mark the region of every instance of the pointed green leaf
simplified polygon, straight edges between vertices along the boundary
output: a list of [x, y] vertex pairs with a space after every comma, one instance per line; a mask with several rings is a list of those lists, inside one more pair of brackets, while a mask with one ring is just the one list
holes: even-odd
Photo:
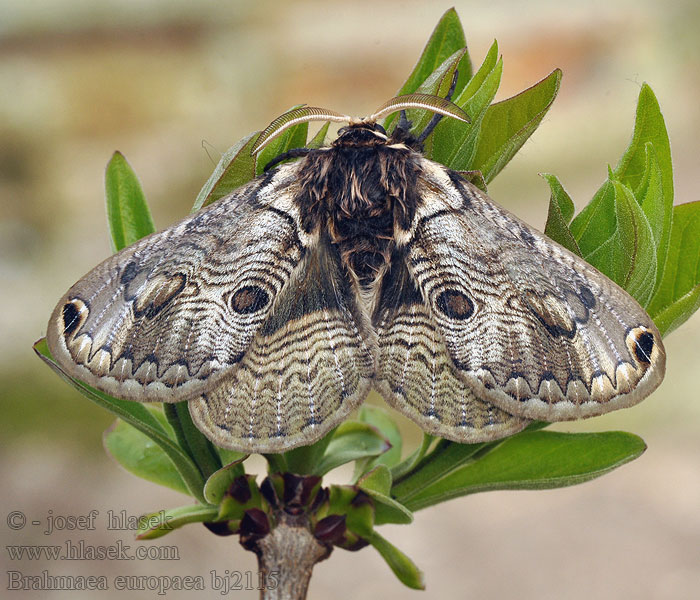
[[416, 510], [460, 496], [485, 491], [511, 489], [547, 489], [577, 484], [600, 476], [638, 457], [646, 448], [644, 441], [637, 436], [623, 432], [584, 433], [574, 434], [541, 430], [521, 433], [506, 439], [486, 455], [446, 474], [423, 488], [404, 503], [409, 510]]
[[114, 398], [82, 382], [67, 375], [55, 361], [51, 355], [45, 340], [41, 339], [34, 346], [34, 351], [43, 360], [61, 377], [89, 399], [95, 403], [133, 426], [156, 442], [170, 458], [180, 474], [188, 489], [190, 494], [198, 500], [203, 501], [204, 497], [202, 490], [204, 481], [198, 468], [187, 454], [171, 439], [162, 425], [141, 403]]
[[654, 191], [654, 202], [659, 204], [654, 210], [660, 214], [661, 222], [660, 232], [656, 237], [661, 268], [657, 269], [656, 286], [660, 283], [663, 272], [663, 266], [669, 243], [671, 227], [671, 213], [674, 195], [671, 153], [667, 130], [658, 102], [651, 88], [645, 83], [641, 88], [638, 100], [633, 138], [614, 171], [615, 178], [630, 188], [641, 203], [640, 191], [648, 182], [648, 152], [647, 145], [651, 142], [656, 159], [661, 188], [660, 192]]
[[657, 263], [656, 258], [656, 249], [650, 225], [646, 216], [634, 197], [630, 189], [622, 183], [615, 182], [617, 217], [624, 249], [631, 258], [631, 265], [622, 285], [642, 306], [646, 306], [650, 300], [655, 288]]
[[357, 485], [365, 491], [374, 491], [379, 492], [385, 495], [389, 494], [391, 489], [392, 479], [389, 469], [384, 465], [379, 465], [365, 474], [358, 480]]
[[569, 224], [573, 216], [575, 208], [573, 202], [568, 194], [561, 184], [556, 176], [544, 173], [540, 175], [549, 183], [551, 192], [548, 215], [544, 233], [553, 240], [577, 255], [581, 257], [581, 251], [569, 228]]
[[[415, 92], [422, 83], [450, 56], [466, 46], [466, 40], [456, 9], [452, 8], [445, 12], [433, 32], [410, 76], [408, 78], [397, 94], [397, 96]], [[460, 73], [460, 80], [467, 81], [471, 76], [471, 66], [464, 73]], [[457, 91], [461, 90], [461, 86]]]
[[452, 119], [443, 119], [432, 136], [432, 143], [428, 148], [431, 152], [430, 158], [456, 170], [466, 170], [471, 168], [478, 141], [483, 119], [499, 87], [504, 63], [498, 56], [498, 46], [495, 40], [478, 71], [454, 101], [459, 106], [470, 116], [471, 123], [465, 123]]
[[661, 284], [649, 307], [649, 312], [662, 333], [668, 333], [686, 321], [700, 306], [700, 201], [675, 206], [673, 210], [673, 222], [665, 270]]
[[421, 444], [415, 451], [400, 463], [391, 469], [392, 479], [397, 480], [404, 477], [418, 465], [424, 457], [433, 443], [438, 438], [424, 432]]
[[245, 460], [249, 455], [242, 453], [238, 451], [226, 449], [224, 448], [216, 447], [216, 450], [219, 455], [222, 465], [225, 466], [229, 465], [234, 462]]
[[650, 226], [654, 244], [657, 264], [656, 269], [657, 276], [654, 287], [654, 292], [658, 289], [668, 253], [673, 208], [672, 199], [670, 203], [665, 201], [661, 169], [653, 146], [649, 141], [645, 146], [646, 156], [645, 171], [640, 186], [635, 193], [637, 200], [640, 204]]
[[561, 80], [561, 71], [557, 68], [550, 75], [528, 89], [515, 96], [490, 106], [484, 116], [481, 126], [481, 131], [475, 156], [469, 168], [481, 171], [486, 181], [490, 182], [505, 166], [538, 126], [553, 102], [559, 89]]
[[286, 452], [284, 454], [288, 471], [301, 475], [319, 474], [316, 470], [337, 430], [337, 428], [335, 428], [316, 442], [307, 446], [302, 446]]
[[357, 483], [358, 487], [370, 496], [375, 506], [375, 525], [390, 523], [401, 524], [406, 524], [412, 522], [413, 516], [409, 510], [394, 499], [390, 497], [390, 493], [392, 480], [390, 470], [384, 465], [379, 465], [372, 470], [368, 472], [359, 479]]
[[255, 158], [250, 152], [260, 132], [254, 132], [245, 137], [225, 152], [222, 156], [213, 172], [198, 194], [192, 209], [193, 213], [204, 206], [208, 205], [229, 194], [234, 190], [251, 180], [255, 174]]
[[105, 175], [106, 200], [107, 214], [113, 251], [117, 251], [132, 244], [143, 237], [155, 231], [155, 227], [139, 181], [135, 174], [123, 155], [119, 152], [115, 152], [108, 164]]
[[410, 558], [375, 531], [368, 541], [380, 554], [400, 581], [409, 588], [416, 589], [425, 589], [424, 577], [422, 573]]
[[206, 501], [213, 505], [217, 505], [221, 503], [227, 490], [236, 478], [245, 474], [242, 462], [248, 456], [241, 453], [237, 453], [242, 455], [237, 459], [224, 466], [212, 474], [207, 480], [204, 487], [204, 496]]
[[327, 448], [326, 452], [316, 468], [314, 474], [322, 475], [343, 464], [360, 458], [377, 456], [391, 449], [391, 443], [373, 426], [357, 421], [344, 421], [337, 429]]
[[321, 147], [324, 145], [329, 128], [330, 122], [326, 121], [322, 126], [316, 134], [307, 142], [306, 146], [307, 148], [316, 149]]
[[181, 402], [177, 403], [164, 403], [163, 411], [176, 436], [178, 443], [188, 454], [199, 468], [204, 478], [208, 478], [214, 472], [221, 468], [222, 464], [218, 454], [214, 446], [194, 424], [190, 415], [188, 402]]
[[143, 516], [141, 520], [142, 525], [138, 529], [137, 539], [142, 540], [159, 538], [187, 524], [195, 522], [208, 522], [216, 520], [218, 508], [214, 506], [203, 505], [195, 504], [168, 510], [162, 510], [158, 512]]
[[649, 302], [656, 280], [656, 251], [650, 225], [642, 209], [628, 188], [620, 182], [608, 179], [598, 191], [592, 200], [571, 223], [570, 230], [581, 250], [583, 258], [625, 289], [644, 306]]
[[358, 418], [361, 422], [367, 423], [372, 426], [377, 428], [382, 435], [390, 442], [391, 448], [382, 454], [376, 457], [361, 459], [357, 461], [355, 472], [353, 479], [355, 480], [363, 473], [371, 469], [378, 464], [383, 464], [391, 467], [398, 463], [401, 457], [403, 440], [400, 432], [396, 424], [387, 411], [380, 407], [368, 404], [364, 404], [360, 407]]
[[189, 495], [189, 491], [181, 476], [168, 456], [151, 438], [120, 419], [118, 419], [103, 433], [103, 443], [106, 451], [126, 470], [139, 477], [182, 493]]
[[400, 479], [396, 477], [392, 490], [392, 496], [405, 506], [409, 507], [413, 497], [419, 494], [425, 489], [430, 487], [457, 469], [473, 462], [477, 456], [481, 456], [497, 447], [500, 441], [488, 444], [481, 443], [475, 444], [460, 444], [445, 440], [440, 440], [432, 451], [428, 454], [408, 473]]
[[[458, 71], [458, 77], [465, 68], [470, 68], [470, 61], [466, 46], [457, 51], [449, 57], [434, 71], [429, 76], [418, 88], [415, 92], [438, 96], [445, 98], [451, 86], [455, 71]], [[412, 131], [418, 135], [423, 131], [435, 114], [433, 111], [425, 110], [408, 110], [407, 113], [408, 118], [412, 125]]]

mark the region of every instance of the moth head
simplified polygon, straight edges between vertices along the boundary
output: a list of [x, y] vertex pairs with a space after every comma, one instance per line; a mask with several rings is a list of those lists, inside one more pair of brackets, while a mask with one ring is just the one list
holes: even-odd
[[315, 121], [328, 121], [342, 123], [347, 123], [349, 128], [356, 129], [363, 129], [378, 133], [386, 138], [386, 133], [384, 129], [377, 121], [393, 113], [409, 109], [419, 109], [430, 110], [439, 115], [450, 116], [464, 122], [469, 122], [469, 117], [460, 107], [444, 98], [428, 94], [414, 93], [393, 98], [381, 106], [370, 116], [361, 118], [353, 117], [330, 110], [317, 107], [302, 106], [293, 109], [276, 118], [266, 129], [262, 131], [252, 149], [250, 154], [255, 154], [259, 152], [271, 141], [289, 128], [300, 123]]

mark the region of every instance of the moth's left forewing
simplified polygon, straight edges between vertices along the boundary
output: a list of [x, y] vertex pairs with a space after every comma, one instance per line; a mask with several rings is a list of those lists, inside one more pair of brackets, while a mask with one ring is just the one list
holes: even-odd
[[423, 200], [406, 243], [407, 264], [444, 339], [455, 367], [479, 398], [487, 399], [512, 414], [549, 421], [573, 419], [600, 414], [638, 403], [659, 385], [664, 375], [665, 355], [659, 332], [647, 314], [631, 296], [591, 266], [492, 202], [487, 196], [450, 171], [431, 161], [423, 160], [418, 193]]
[[297, 226], [299, 216], [292, 203], [297, 167], [292, 164], [242, 186], [228, 196], [160, 232], [154, 233], [106, 259], [72, 286], [56, 306], [47, 328], [47, 343], [62, 371], [116, 397], [140, 401], [186, 401], [216, 386], [218, 378], [238, 364], [281, 290], [302, 258], [309, 241]]

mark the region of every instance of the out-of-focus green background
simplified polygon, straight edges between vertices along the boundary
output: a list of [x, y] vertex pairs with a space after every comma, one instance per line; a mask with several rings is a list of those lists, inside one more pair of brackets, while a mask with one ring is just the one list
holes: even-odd
[[[115, 591], [111, 578], [119, 574], [204, 576], [207, 592], [168, 592], [169, 597], [215, 597], [210, 572], [257, 570], [253, 555], [240, 549], [235, 538], [217, 538], [195, 524], [150, 544], [179, 546], [180, 560], [95, 561], [17, 560], [5, 553], [5, 544], [114, 544], [119, 540], [135, 549], [130, 531], [106, 529], [108, 511], [133, 515], [186, 503], [188, 499], [127, 474], [102, 452], [101, 433], [112, 420], [52, 374], [32, 353], [30, 344], [43, 335], [52, 306], [70, 285], [110, 253], [103, 203], [103, 171], [113, 150], [122, 150], [140, 177], [159, 229], [184, 215], [223, 151], [244, 135], [263, 126], [290, 106], [305, 102], [362, 116], [392, 96], [406, 77], [448, 2], [264, 2], [137, 0], [0, 0], [0, 359], [1, 511], [0, 587], [6, 589], [11, 569], [27, 575], [104, 574], [110, 579], [109, 592], [5, 592], [17, 598], [142, 598], [146, 591]], [[339, 550], [316, 568], [310, 598], [367, 596], [504, 598], [697, 598], [700, 582], [700, 396], [698, 389], [700, 319], [697, 315], [667, 339], [668, 371], [662, 388], [638, 407], [559, 429], [624, 429], [643, 435], [650, 447], [640, 459], [609, 476], [579, 487], [545, 492], [492, 493], [462, 499], [419, 513], [415, 525], [386, 527], [382, 532], [424, 568], [428, 587], [422, 595], [402, 587], [371, 548], [352, 554]], [[560, 95], [539, 130], [490, 188], [491, 196], [536, 226], [543, 227], [549, 193], [538, 171], [558, 174], [580, 209], [603, 180], [608, 163], [615, 164], [631, 136], [636, 98], [642, 81], [651, 83], [667, 120], [675, 166], [677, 204], [700, 198], [700, 41], [700, 5], [694, 0], [662, 3], [650, 0], [566, 3], [501, 1], [456, 3], [477, 66], [495, 37], [506, 62], [500, 99], [522, 90], [560, 66], [565, 71]], [[97, 509], [96, 530], [45, 533], [48, 515], [83, 515]], [[15, 531], [4, 522], [9, 511], [23, 511], [29, 523]], [[254, 598], [256, 591], [230, 591], [238, 598]]]

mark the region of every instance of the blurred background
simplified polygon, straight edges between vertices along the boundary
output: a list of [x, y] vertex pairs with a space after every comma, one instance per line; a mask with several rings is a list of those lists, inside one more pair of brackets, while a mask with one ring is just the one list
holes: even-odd
[[[101, 433], [113, 420], [55, 376], [34, 356], [30, 345], [45, 333], [50, 312], [65, 289], [110, 253], [103, 199], [103, 169], [115, 149], [124, 153], [141, 180], [159, 229], [184, 216], [224, 150], [296, 103], [308, 103], [362, 116], [393, 96], [411, 70], [438, 19], [451, 3], [398, 1], [314, 2], [259, 2], [160, 0], [0, 0], [0, 291], [1, 415], [2, 544], [122, 543], [136, 547], [131, 531], [106, 530], [107, 512], [135, 515], [188, 503], [188, 498], [127, 474], [102, 451]], [[380, 531], [425, 570], [427, 592], [406, 590], [371, 548], [352, 554], [339, 550], [315, 568], [309, 598], [396, 595], [400, 597], [547, 598], [696, 599], [700, 585], [700, 399], [698, 384], [700, 317], [696, 316], [667, 338], [668, 368], [663, 387], [640, 406], [589, 421], [561, 426], [563, 430], [625, 429], [641, 435], [650, 446], [644, 456], [610, 475], [578, 487], [544, 492], [496, 492], [464, 498], [418, 513], [414, 525], [385, 527]], [[526, 88], [560, 66], [564, 73], [560, 95], [539, 129], [490, 188], [491, 197], [542, 229], [550, 192], [539, 172], [557, 173], [580, 210], [605, 177], [607, 165], [616, 163], [631, 137], [637, 96], [642, 81], [651, 84], [663, 110], [672, 144], [677, 204], [700, 199], [700, 107], [700, 5], [694, 0], [660, 3], [652, 0], [560, 2], [495, 0], [489, 3], [455, 2], [477, 67], [495, 37], [506, 62], [499, 100]], [[29, 575], [117, 575], [202, 575], [207, 592], [169, 592], [170, 597], [212, 597], [211, 572], [256, 570], [255, 557], [241, 548], [234, 537], [220, 538], [193, 524], [156, 542], [179, 547], [179, 561], [75, 561], [15, 560], [0, 552], [4, 589], [10, 569]], [[95, 531], [44, 532], [47, 515], [79, 515], [99, 510]], [[20, 531], [5, 526], [6, 514], [21, 510], [30, 522]], [[10, 594], [21, 598], [69, 598], [74, 593], [39, 591]], [[142, 598], [144, 591], [109, 591], [83, 597]], [[238, 598], [255, 598], [257, 591], [230, 591]], [[418, 430], [406, 423], [408, 438], [418, 440]]]

